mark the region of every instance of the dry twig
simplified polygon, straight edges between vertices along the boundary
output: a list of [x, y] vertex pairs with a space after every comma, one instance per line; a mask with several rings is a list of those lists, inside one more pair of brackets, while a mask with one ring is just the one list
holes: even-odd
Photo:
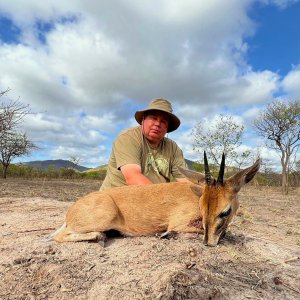
[[300, 259], [300, 256], [295, 256], [297, 257], [293, 257], [284, 261], [286, 263], [296, 261]]
[[292, 287], [289, 285], [285, 283], [281, 280], [282, 279], [278, 277], [274, 277], [273, 280], [275, 284], [276, 285], [280, 285], [280, 284], [286, 287], [299, 294], [300, 294], [300, 291], [293, 287]]
[[22, 231], [15, 232], [18, 233], [25, 233], [29, 232], [42, 231], [50, 230], [54, 230], [57, 228], [55, 228], [51, 227], [53, 228], [48, 228], [34, 229]]

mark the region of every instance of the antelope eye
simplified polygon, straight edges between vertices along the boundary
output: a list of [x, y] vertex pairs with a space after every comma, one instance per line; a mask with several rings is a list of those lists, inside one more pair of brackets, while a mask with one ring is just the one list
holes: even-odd
[[232, 210], [231, 207], [230, 208], [225, 211], [224, 210], [221, 214], [220, 212], [219, 218], [223, 218], [228, 217], [231, 213]]

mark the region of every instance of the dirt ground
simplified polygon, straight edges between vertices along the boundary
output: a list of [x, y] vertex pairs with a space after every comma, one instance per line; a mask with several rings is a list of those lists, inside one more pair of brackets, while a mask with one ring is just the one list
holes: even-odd
[[300, 193], [295, 191], [283, 197], [278, 189], [272, 188], [245, 187], [240, 193], [241, 206], [226, 236], [217, 247], [207, 247], [202, 244], [202, 236], [192, 239], [180, 237], [168, 239], [160, 239], [156, 237], [142, 237], [134, 238], [111, 236], [103, 249], [98, 243], [84, 242], [59, 244], [52, 241], [45, 241], [45, 237], [63, 223], [66, 210], [74, 200], [90, 191], [99, 190], [100, 183], [96, 181], [21, 180], [9, 179], [0, 181], [0, 299], [7, 299], [300, 299]]

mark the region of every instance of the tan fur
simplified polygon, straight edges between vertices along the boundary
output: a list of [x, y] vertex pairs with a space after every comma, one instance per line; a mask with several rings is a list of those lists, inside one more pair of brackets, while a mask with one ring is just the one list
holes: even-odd
[[[205, 230], [204, 239], [204, 243], [211, 246], [215, 246], [218, 242], [220, 237], [224, 233], [236, 212], [239, 206], [239, 202], [237, 196], [237, 192], [227, 183], [223, 186], [216, 186], [206, 187], [206, 190], [200, 200], [200, 213], [203, 218], [203, 223]], [[227, 207], [231, 207], [231, 212], [224, 222], [224, 230], [219, 232], [217, 230], [218, 226], [222, 224], [222, 220], [218, 217]]]
[[[101, 192], [93, 192], [80, 199], [69, 208], [64, 225], [51, 235], [58, 242], [90, 240], [98, 239], [104, 240], [103, 232], [113, 229], [130, 236], [149, 235], [166, 232], [201, 233], [204, 226], [204, 244], [215, 246], [227, 227], [238, 207], [237, 193], [242, 185], [253, 178], [259, 167], [258, 161], [251, 167], [242, 171], [228, 179], [223, 186], [212, 185], [208, 187], [204, 182], [204, 175], [188, 170], [181, 170], [193, 183], [186, 183], [180, 182], [135, 186], [126, 186], [112, 189]], [[217, 228], [220, 222], [219, 214], [230, 206], [231, 214], [223, 220], [224, 230], [217, 232]]]

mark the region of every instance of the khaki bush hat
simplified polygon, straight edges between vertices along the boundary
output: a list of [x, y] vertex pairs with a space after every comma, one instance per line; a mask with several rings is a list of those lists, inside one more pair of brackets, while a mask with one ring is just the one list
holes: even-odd
[[153, 110], [161, 111], [167, 113], [167, 114], [169, 118], [169, 123], [167, 132], [171, 132], [175, 130], [180, 126], [180, 122], [179, 118], [175, 115], [174, 116], [172, 107], [171, 103], [166, 99], [161, 98], [157, 99], [153, 99], [150, 103], [147, 109], [141, 111], [137, 111], [135, 114], [135, 118], [138, 123], [141, 124], [143, 120], [145, 112], [147, 112]]

